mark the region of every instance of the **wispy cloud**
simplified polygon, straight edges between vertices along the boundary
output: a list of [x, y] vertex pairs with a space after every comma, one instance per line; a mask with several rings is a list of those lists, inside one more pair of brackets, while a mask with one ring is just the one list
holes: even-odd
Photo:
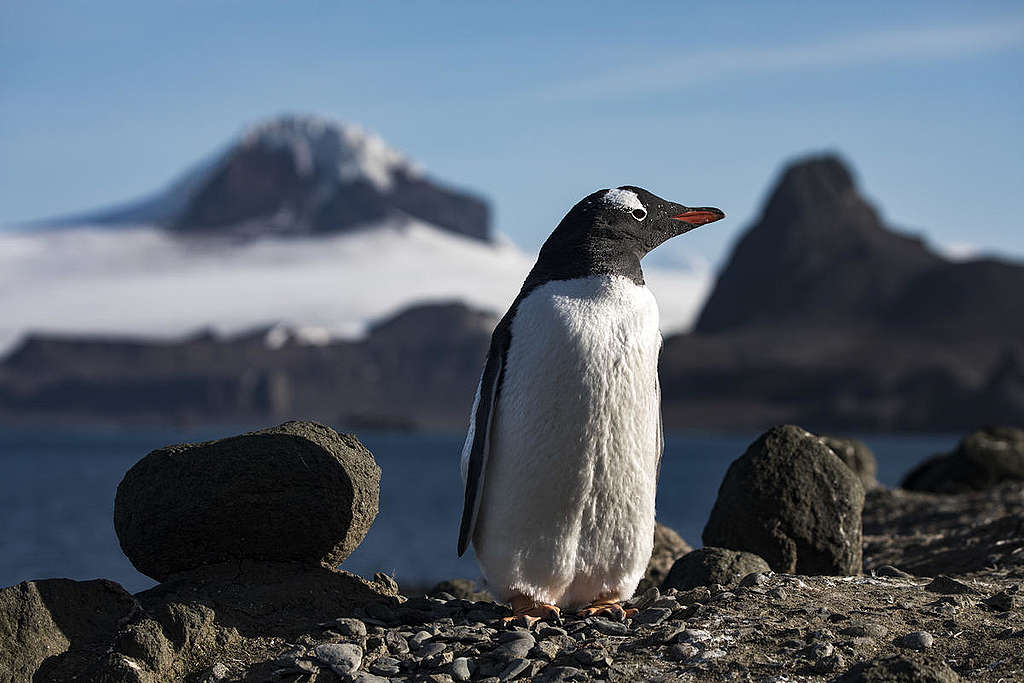
[[681, 56], [675, 54], [609, 69], [560, 86], [552, 93], [568, 99], [587, 99], [620, 96], [624, 93], [670, 92], [713, 81], [788, 72], [826, 70], [841, 67], [903, 62], [907, 63], [957, 58], [1015, 48], [1024, 46], [1024, 18], [1014, 17], [1006, 21], [981, 24], [881, 30], [837, 37], [822, 41], [759, 47], [730, 47]]

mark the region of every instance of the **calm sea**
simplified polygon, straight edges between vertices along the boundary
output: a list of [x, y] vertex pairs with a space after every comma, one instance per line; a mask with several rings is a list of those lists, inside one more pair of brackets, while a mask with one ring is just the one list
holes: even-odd
[[[110, 578], [133, 592], [150, 587], [154, 582], [137, 572], [121, 552], [112, 525], [114, 492], [125, 471], [148, 451], [167, 444], [217, 438], [244, 431], [233, 429], [172, 430], [168, 429], [33, 429], [0, 427], [0, 587], [29, 579], [59, 577], [78, 579]], [[478, 572], [472, 557], [454, 557], [462, 498], [457, 462], [464, 436], [369, 432], [359, 434], [382, 468], [380, 514], [363, 543], [341, 567], [370, 578], [379, 569], [394, 575], [401, 582], [421, 585], [453, 577], [477, 578]], [[671, 435], [667, 437], [658, 496], [658, 518], [696, 546], [700, 546], [700, 534], [715, 499], [719, 483], [730, 462], [743, 453], [756, 434], [742, 435]], [[918, 436], [858, 435], [877, 453], [880, 482], [893, 486], [912, 465], [930, 455], [953, 447], [958, 437], [951, 435]]]

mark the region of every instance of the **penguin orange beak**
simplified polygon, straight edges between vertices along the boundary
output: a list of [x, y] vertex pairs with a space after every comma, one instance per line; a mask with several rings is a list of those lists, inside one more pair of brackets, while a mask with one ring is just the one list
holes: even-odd
[[726, 217], [723, 211], [713, 207], [702, 207], [689, 209], [677, 215], [671, 216], [672, 220], [683, 222], [695, 227], [716, 221]]

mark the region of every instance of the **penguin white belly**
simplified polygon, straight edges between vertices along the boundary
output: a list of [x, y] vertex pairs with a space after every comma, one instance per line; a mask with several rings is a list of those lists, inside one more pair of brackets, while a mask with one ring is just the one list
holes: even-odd
[[474, 540], [478, 560], [489, 585], [506, 600], [517, 591], [539, 601], [567, 607], [583, 606], [599, 598], [622, 599], [630, 597], [646, 568], [652, 551], [658, 459], [660, 455], [660, 400], [656, 370], [661, 343], [657, 305], [649, 289], [621, 276], [595, 276], [543, 284], [519, 302], [511, 327], [502, 385], [491, 428], [492, 439]]

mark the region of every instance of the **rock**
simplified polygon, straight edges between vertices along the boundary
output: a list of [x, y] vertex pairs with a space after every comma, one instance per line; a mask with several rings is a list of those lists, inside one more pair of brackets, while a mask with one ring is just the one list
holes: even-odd
[[318, 660], [338, 674], [343, 676], [352, 674], [358, 670], [362, 662], [363, 650], [357, 645], [346, 643], [326, 643], [317, 646], [314, 650], [314, 654]]
[[877, 467], [875, 455], [865, 443], [856, 439], [827, 435], [822, 435], [822, 440], [860, 479], [865, 490], [872, 488], [878, 485], [876, 477]]
[[0, 590], [0, 679], [5, 680], [70, 680], [94, 662], [87, 656], [90, 650], [106, 648], [123, 621], [139, 607], [136, 600], [119, 585], [108, 580], [76, 581], [65, 579], [49, 579], [25, 582]]
[[473, 581], [463, 578], [458, 578], [440, 582], [428, 591], [427, 595], [435, 597], [442, 593], [446, 593], [454, 598], [472, 601], [472, 602], [487, 601], [492, 601], [495, 599], [485, 590], [477, 590]]
[[918, 465], [906, 475], [901, 485], [904, 489], [940, 493], [954, 493], [986, 489], [1010, 480], [1024, 481], [1024, 430], [1010, 427], [987, 427], [965, 437], [952, 453], [934, 456]]
[[750, 446], [744, 455], [732, 463], [720, 487], [718, 496], [703, 534], [704, 545], [751, 552], [763, 558], [775, 572], [785, 573], [844, 575], [860, 574], [861, 569], [861, 516], [864, 500], [864, 490], [859, 478], [817, 437], [796, 426], [787, 425], [771, 429]]
[[132, 466], [118, 487], [113, 521], [123, 550], [137, 570], [161, 582], [173, 575], [205, 565], [247, 559], [308, 562], [336, 566], [359, 545], [377, 514], [379, 470], [371, 455], [353, 435], [341, 435], [320, 424], [290, 421], [277, 427], [212, 442], [171, 446], [154, 451]]
[[762, 558], [752, 553], [713, 547], [705, 547], [686, 554], [675, 562], [662, 585], [662, 589], [675, 588], [684, 591], [703, 586], [718, 584], [725, 586], [736, 586], [744, 576], [752, 573], [769, 571], [770, 567]]
[[634, 594], [641, 595], [651, 587], [661, 585], [676, 560], [692, 550], [691, 546], [676, 532], [663, 524], [657, 523], [654, 532], [654, 544], [651, 557], [644, 577], [640, 582]]
[[450, 668], [450, 673], [453, 679], [457, 681], [469, 681], [471, 677], [471, 672], [469, 666], [469, 660], [465, 657], [454, 658]]
[[909, 648], [917, 650], [923, 650], [931, 647], [934, 643], [934, 637], [929, 633], [925, 631], [915, 631], [905, 634], [901, 640], [902, 645]]
[[884, 565], [877, 568], [874, 572], [875, 575], [888, 578], [912, 579], [913, 575], [899, 569], [899, 568], [889, 565]]
[[959, 683], [962, 679], [940, 657], [913, 656], [893, 656], [860, 663], [853, 667], [845, 674], [836, 679], [834, 683]]
[[927, 591], [940, 594], [949, 595], [959, 594], [960, 595], [976, 595], [980, 592], [975, 588], [961, 581], [945, 575], [939, 575], [924, 587]]

